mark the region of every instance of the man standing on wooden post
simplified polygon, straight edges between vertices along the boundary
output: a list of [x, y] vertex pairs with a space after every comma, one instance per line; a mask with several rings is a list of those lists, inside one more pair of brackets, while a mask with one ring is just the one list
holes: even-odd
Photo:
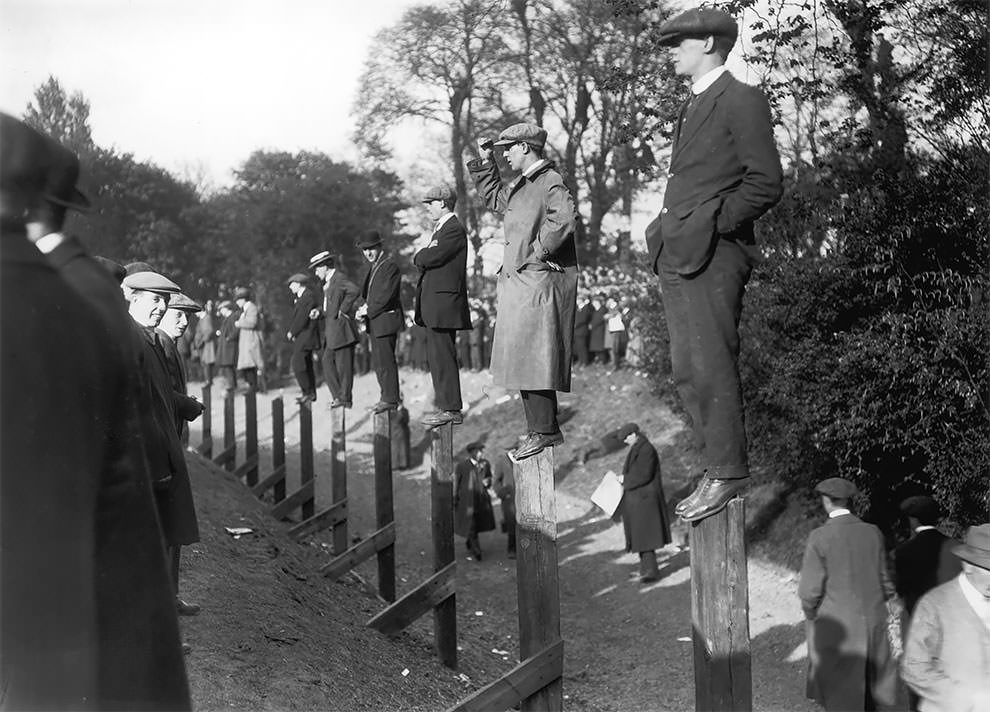
[[358, 287], [337, 268], [337, 257], [326, 250], [311, 257], [310, 267], [324, 284], [322, 304], [310, 312], [311, 318], [324, 318], [324, 347], [322, 361], [325, 380], [332, 397], [331, 408], [339, 407], [350, 408], [352, 404], [352, 394], [354, 374], [354, 354], [357, 341], [357, 333], [353, 318], [353, 307], [359, 295]]
[[[496, 385], [520, 391], [527, 419], [528, 438], [512, 454], [518, 461], [564, 441], [557, 420], [557, 391], [570, 391], [573, 332], [578, 278], [575, 240], [576, 210], [574, 200], [550, 161], [543, 157], [548, 132], [534, 124], [518, 123], [502, 131], [497, 142], [479, 142], [481, 157], [467, 164], [487, 207], [504, 215], [505, 246], [497, 286], [498, 307], [492, 350], [491, 374]], [[492, 146], [503, 147], [511, 168], [521, 174], [505, 185], [492, 156]]]
[[361, 296], [366, 302], [358, 309], [357, 316], [365, 321], [371, 340], [371, 354], [372, 362], [380, 388], [380, 401], [372, 408], [375, 413], [396, 409], [399, 399], [399, 384], [395, 350], [398, 332], [403, 328], [404, 314], [400, 298], [401, 277], [398, 265], [383, 249], [383, 242], [379, 231], [368, 231], [356, 244], [371, 265], [364, 280]]
[[308, 276], [299, 272], [289, 277], [287, 285], [294, 298], [293, 311], [286, 337], [292, 344], [291, 367], [294, 375], [300, 387], [301, 395], [297, 400], [300, 404], [312, 402], [317, 400], [315, 375], [313, 358], [320, 346], [319, 321], [313, 318], [312, 312], [319, 310], [319, 299], [309, 284]]
[[423, 200], [435, 222], [430, 243], [414, 255], [414, 263], [420, 271], [416, 294], [414, 322], [426, 327], [428, 361], [434, 389], [437, 411], [427, 415], [421, 420], [425, 426], [434, 427], [448, 423], [459, 424], [463, 421], [461, 392], [455, 339], [457, 330], [467, 330], [471, 328], [467, 291], [466, 269], [467, 259], [467, 233], [453, 211], [457, 196], [449, 186], [439, 186], [428, 191]]
[[651, 267], [659, 276], [670, 340], [673, 379], [691, 421], [696, 444], [704, 456], [706, 472], [697, 489], [674, 509], [686, 521], [695, 521], [716, 513], [747, 486], [749, 478], [741, 392], [737, 362], [739, 346], [738, 327], [744, 290], [756, 256], [754, 222], [775, 204], [782, 194], [782, 169], [774, 141], [768, 102], [762, 91], [736, 80], [723, 65], [738, 35], [736, 20], [721, 10], [708, 8], [687, 10], [660, 27], [661, 43], [671, 48], [676, 73], [692, 78], [691, 97], [682, 107], [675, 131], [663, 207], [646, 231]]

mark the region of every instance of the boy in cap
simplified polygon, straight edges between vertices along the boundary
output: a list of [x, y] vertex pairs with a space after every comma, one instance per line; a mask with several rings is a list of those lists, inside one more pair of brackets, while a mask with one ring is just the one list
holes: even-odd
[[357, 316], [365, 322], [371, 338], [371, 359], [380, 388], [380, 400], [372, 409], [376, 413], [396, 409], [399, 399], [399, 384], [395, 350], [398, 332], [404, 327], [404, 314], [400, 298], [401, 277], [399, 269], [393, 258], [384, 251], [382, 238], [378, 231], [371, 230], [364, 234], [356, 243], [370, 265], [364, 280], [361, 295], [365, 303], [358, 308]]
[[358, 336], [353, 317], [355, 304], [360, 294], [357, 287], [338, 267], [338, 258], [327, 250], [312, 256], [310, 266], [323, 285], [323, 297], [316, 309], [310, 312], [311, 318], [324, 320], [323, 335], [324, 348], [322, 358], [324, 376], [332, 397], [331, 408], [340, 407], [350, 408], [352, 404], [355, 354]]
[[576, 212], [575, 202], [552, 163], [543, 157], [547, 131], [533, 124], [518, 123], [502, 131], [494, 145], [502, 148], [512, 169], [521, 173], [514, 181], [504, 185], [488, 143], [479, 143], [481, 157], [468, 162], [468, 168], [489, 209], [504, 214], [505, 247], [497, 284], [498, 312], [492, 346], [491, 371], [495, 385], [520, 391], [526, 415], [528, 432], [525, 442], [513, 451], [515, 459], [523, 459], [564, 441], [557, 419], [557, 391], [570, 391], [573, 336], [578, 276], [575, 240]]
[[696, 490], [674, 509], [685, 521], [696, 521], [719, 511], [748, 484], [747, 448], [737, 361], [739, 345], [738, 329], [743, 293], [755, 258], [754, 221], [774, 205], [782, 195], [782, 170], [774, 141], [768, 102], [762, 92], [733, 78], [723, 64], [737, 37], [736, 20], [721, 10], [704, 8], [685, 11], [660, 27], [660, 43], [671, 48], [676, 73], [692, 79], [691, 98], [682, 107], [675, 131], [663, 207], [647, 230], [650, 266], [659, 275], [669, 334], [673, 376], [683, 404], [690, 417], [696, 443], [704, 456], [706, 474]]
[[313, 355], [320, 347], [319, 320], [319, 301], [313, 289], [309, 287], [309, 280], [305, 274], [297, 273], [288, 278], [287, 285], [294, 298], [293, 310], [286, 336], [292, 345], [291, 366], [295, 377], [302, 393], [296, 401], [302, 404], [317, 400]]
[[923, 596], [918, 603], [908, 633], [901, 664], [902, 678], [920, 699], [917, 709], [923, 712], [980, 712], [990, 709], [990, 523], [970, 527], [963, 544], [956, 544], [951, 551], [962, 561], [962, 573], [955, 578], [934, 588]]
[[428, 191], [423, 199], [435, 223], [429, 244], [414, 255], [414, 264], [420, 269], [416, 289], [414, 322], [426, 328], [426, 341], [429, 367], [434, 388], [437, 411], [425, 416], [421, 422], [429, 427], [435, 427], [448, 422], [458, 424], [462, 422], [462, 404], [456, 345], [456, 331], [471, 329], [471, 324], [467, 294], [467, 233], [453, 211], [457, 196], [449, 186], [439, 186]]
[[807, 694], [829, 711], [871, 710], [894, 704], [896, 697], [896, 663], [891, 652], [888, 636], [886, 600], [893, 597], [894, 591], [887, 574], [883, 536], [878, 528], [859, 519], [848, 508], [857, 491], [852, 482], [834, 476], [821, 482], [815, 488], [828, 515], [827, 523], [811, 532], [808, 538], [801, 569], [798, 593], [805, 616], [809, 660]]

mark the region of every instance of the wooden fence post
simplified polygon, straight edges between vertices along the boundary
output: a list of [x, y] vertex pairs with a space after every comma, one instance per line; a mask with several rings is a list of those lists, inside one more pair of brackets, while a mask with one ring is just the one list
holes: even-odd
[[[331, 412], [330, 472], [331, 488], [330, 504], [347, 500], [346, 421], [346, 412], [344, 408], [333, 408]], [[347, 520], [345, 519], [332, 527], [332, 541], [333, 553], [337, 555], [342, 554], [348, 547], [348, 527]]]
[[[285, 453], [284, 414], [283, 399], [281, 395], [271, 402], [272, 411], [273, 431], [272, 448], [272, 465], [274, 471], [284, 467], [286, 462]], [[285, 477], [274, 485], [273, 494], [274, 502], [278, 502], [285, 498], [286, 493]]]
[[201, 442], [199, 450], [202, 455], [208, 459], [212, 459], [213, 448], [212, 433], [212, 389], [210, 385], [204, 385], [202, 388], [202, 402], [204, 407], [204, 411], [201, 417]]
[[[434, 573], [439, 571], [455, 561], [453, 519], [453, 476], [454, 472], [453, 449], [453, 425], [449, 423], [431, 429], [431, 515], [433, 534], [434, 562]], [[442, 663], [448, 667], [457, 669], [457, 643], [456, 596], [452, 595], [434, 608], [434, 633], [435, 645]]]
[[[391, 461], [391, 413], [388, 410], [374, 414], [374, 432], [373, 449], [375, 474], [376, 522], [379, 530], [394, 522], [394, 512]], [[394, 602], [396, 597], [395, 580], [395, 550], [394, 542], [377, 551], [379, 593], [384, 600]]]
[[691, 525], [690, 538], [691, 592], [696, 710], [700, 712], [750, 712], [752, 708], [752, 684], [749, 631], [748, 580], [745, 537], [745, 501], [738, 497], [730, 501], [726, 509]]
[[228, 391], [225, 397], [224, 406], [224, 452], [230, 452], [224, 463], [224, 467], [229, 471], [235, 470], [236, 464], [236, 444], [235, 421], [235, 397], [233, 391]]
[[[514, 464], [515, 495], [517, 514], [517, 588], [520, 635], [520, 660], [526, 660], [551, 647], [560, 640], [560, 615], [557, 546], [557, 520], [553, 473], [554, 465], [553, 450], [549, 448], [537, 454]], [[562, 710], [562, 680], [558, 677], [538, 691], [522, 700], [520, 709], [524, 712], [546, 711], [555, 712]]]
[[249, 464], [245, 472], [247, 486], [252, 487], [258, 483], [258, 428], [257, 405], [257, 395], [253, 389], [249, 389], [245, 396], [245, 417], [246, 421], [245, 440], [245, 455]]
[[[313, 484], [314, 472], [313, 425], [311, 406], [309, 402], [300, 403], [300, 486], [305, 487], [307, 483]], [[306, 520], [314, 515], [314, 502], [311, 497], [301, 505], [301, 519]]]

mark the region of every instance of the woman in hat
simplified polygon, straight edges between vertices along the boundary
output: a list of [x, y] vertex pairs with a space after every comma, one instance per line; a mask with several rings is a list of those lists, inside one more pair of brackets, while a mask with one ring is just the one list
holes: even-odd
[[622, 470], [623, 495], [621, 510], [627, 552], [638, 552], [640, 561], [640, 581], [645, 583], [657, 580], [659, 575], [655, 550], [671, 542], [670, 521], [662, 486], [659, 458], [656, 449], [640, 430], [637, 424], [629, 423], [619, 430], [618, 435], [630, 448]]
[[243, 287], [238, 287], [235, 291], [235, 300], [241, 312], [234, 325], [239, 329], [238, 344], [237, 369], [242, 375], [251, 391], [257, 390], [259, 369], [264, 370], [264, 363], [261, 326], [259, 310], [257, 306], [251, 299], [251, 294], [249, 290]]

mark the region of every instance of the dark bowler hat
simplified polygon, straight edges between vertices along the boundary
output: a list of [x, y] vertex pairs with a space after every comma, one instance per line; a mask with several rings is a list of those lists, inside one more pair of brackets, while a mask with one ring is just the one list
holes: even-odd
[[[3, 158], [0, 162], [0, 189], [4, 192], [5, 203], [15, 198], [21, 209], [28, 206], [41, 192], [44, 186], [48, 157], [47, 142], [43, 135], [23, 122], [5, 113], [0, 112], [0, 154]], [[4, 206], [5, 213], [12, 206]]]
[[639, 433], [640, 431], [638, 424], [630, 422], [624, 425], [616, 431], [616, 434], [619, 439], [624, 441], [626, 437], [633, 433]]
[[479, 441], [475, 441], [468, 444], [465, 449], [468, 453], [472, 453], [481, 450], [485, 449], [485, 444]]
[[356, 241], [356, 247], [363, 250], [381, 246], [383, 242], [381, 235], [376, 229], [368, 231]]
[[126, 270], [124, 266], [114, 261], [104, 257], [96, 256], [93, 258], [112, 275], [119, 285], [127, 274]]
[[170, 299], [169, 308], [194, 313], [202, 311], [202, 306], [181, 292]]
[[447, 202], [452, 201], [456, 201], [456, 194], [452, 188], [445, 184], [430, 188], [425, 194], [422, 200], [423, 203], [428, 203], [434, 201], [442, 201]]
[[852, 482], [843, 478], [833, 477], [822, 481], [815, 487], [815, 491], [831, 498], [840, 499], [849, 499], [856, 495], [858, 490]]
[[915, 517], [926, 524], [934, 524], [938, 519], [940, 515], [940, 509], [938, 504], [932, 497], [925, 495], [919, 495], [906, 498], [899, 505], [901, 511], [907, 516]]
[[50, 161], [45, 174], [45, 182], [42, 195], [49, 202], [63, 207], [85, 212], [90, 208], [90, 202], [88, 198], [76, 185], [80, 171], [80, 164], [76, 155], [71, 151], [53, 140], [49, 140]]
[[523, 142], [535, 147], [541, 149], [545, 146], [547, 135], [546, 130], [534, 124], [522, 122], [513, 125], [507, 128], [500, 133], [497, 141], [493, 142], [495, 146], [508, 146], [516, 143]]
[[295, 273], [286, 280], [286, 284], [290, 284], [294, 282], [297, 282], [301, 284], [305, 284], [309, 281], [309, 277], [305, 274], [301, 273]]
[[151, 271], [142, 271], [130, 274], [124, 278], [123, 285], [137, 291], [146, 291], [166, 295], [176, 295], [181, 291], [179, 286], [161, 274]]
[[313, 269], [318, 266], [331, 263], [334, 261], [335, 257], [330, 251], [322, 251], [310, 257], [309, 268]]
[[952, 553], [962, 560], [984, 569], [990, 569], [990, 523], [970, 527], [966, 535], [964, 543], [955, 545], [952, 549]]
[[738, 35], [738, 28], [735, 18], [723, 11], [712, 8], [694, 8], [686, 11], [663, 23], [659, 29], [659, 43], [663, 46], [671, 46], [679, 44], [682, 38], [703, 38], [709, 36], [723, 37], [734, 43]]
[[145, 262], [132, 262], [125, 265], [125, 271], [127, 275], [134, 274], [138, 272], [155, 272], [154, 268], [149, 264]]
[[249, 289], [245, 287], [237, 287], [234, 292], [234, 299], [251, 299], [251, 293]]

